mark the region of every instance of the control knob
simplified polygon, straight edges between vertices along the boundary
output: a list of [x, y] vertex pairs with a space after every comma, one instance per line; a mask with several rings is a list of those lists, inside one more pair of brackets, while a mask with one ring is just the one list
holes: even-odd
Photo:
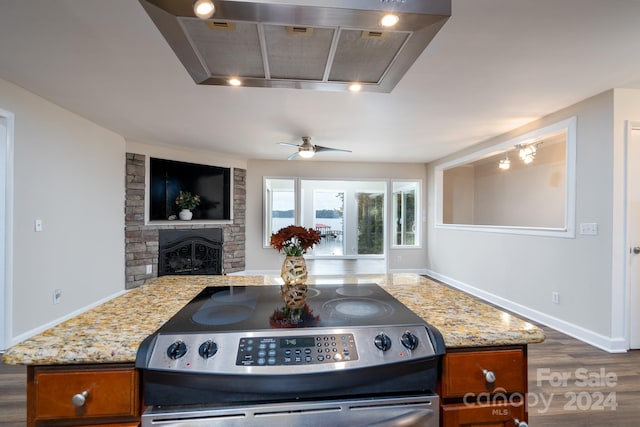
[[403, 346], [410, 350], [415, 350], [419, 344], [419, 340], [417, 336], [413, 333], [409, 331], [407, 331], [402, 335], [401, 340], [401, 344], [402, 342]]
[[379, 349], [383, 351], [387, 351], [391, 348], [392, 342], [390, 338], [385, 334], [384, 333], [380, 333], [375, 337], [374, 342], [375, 346]]
[[216, 343], [211, 340], [208, 340], [201, 344], [199, 348], [199, 352], [200, 356], [206, 359], [207, 359], [213, 356], [217, 353], [218, 349], [218, 347]]
[[178, 340], [170, 345], [167, 349], [167, 356], [172, 359], [178, 359], [182, 357], [186, 354], [187, 350], [187, 348], [185, 344], [180, 340]]

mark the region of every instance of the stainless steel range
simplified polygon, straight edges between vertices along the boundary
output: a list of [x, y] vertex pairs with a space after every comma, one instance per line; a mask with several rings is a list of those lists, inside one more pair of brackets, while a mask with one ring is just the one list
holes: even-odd
[[377, 285], [373, 284], [309, 285], [305, 306], [294, 309], [285, 308], [278, 286], [254, 286], [208, 287], [157, 331], [143, 342], [138, 352], [136, 365], [142, 372], [145, 404], [149, 407], [142, 417], [142, 426], [268, 426], [272, 425], [337, 426], [437, 426], [439, 422], [439, 399], [436, 393], [439, 360], [445, 351], [443, 339], [438, 331]]

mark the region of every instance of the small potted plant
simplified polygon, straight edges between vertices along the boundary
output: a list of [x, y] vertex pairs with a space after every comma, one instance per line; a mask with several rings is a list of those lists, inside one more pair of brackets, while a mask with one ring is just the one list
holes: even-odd
[[191, 192], [187, 192], [181, 190], [176, 198], [175, 203], [181, 210], [179, 213], [179, 218], [182, 220], [191, 220], [193, 213], [190, 211], [199, 205], [201, 201], [200, 197], [196, 194], [192, 195]]

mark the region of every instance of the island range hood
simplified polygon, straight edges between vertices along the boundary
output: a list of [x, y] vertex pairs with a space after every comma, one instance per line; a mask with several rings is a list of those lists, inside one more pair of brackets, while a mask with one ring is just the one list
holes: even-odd
[[[427, 46], [451, 15], [451, 0], [256, 0], [248, 1], [214, 0], [216, 11], [211, 18], [203, 20], [194, 16], [192, 0], [139, 0], [150, 17], [196, 83], [206, 85], [229, 85], [230, 78], [234, 78], [244, 86], [325, 90], [346, 90], [354, 83], [359, 84], [363, 91], [390, 92]], [[387, 13], [395, 14], [400, 20], [391, 28], [382, 27], [380, 20]]]

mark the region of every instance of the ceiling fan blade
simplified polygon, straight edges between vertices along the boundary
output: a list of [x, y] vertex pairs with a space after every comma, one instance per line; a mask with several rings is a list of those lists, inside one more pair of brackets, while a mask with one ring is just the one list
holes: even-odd
[[353, 151], [350, 150], [334, 148], [327, 147], [316, 145], [315, 146], [315, 150], [316, 152], [327, 151], [346, 152], [352, 153], [351, 152]]
[[277, 144], [285, 146], [299, 147], [299, 144], [295, 144], [286, 142], [280, 142]]
[[299, 156], [298, 152], [296, 152], [294, 153], [287, 158], [287, 160], [293, 160], [299, 157]]

